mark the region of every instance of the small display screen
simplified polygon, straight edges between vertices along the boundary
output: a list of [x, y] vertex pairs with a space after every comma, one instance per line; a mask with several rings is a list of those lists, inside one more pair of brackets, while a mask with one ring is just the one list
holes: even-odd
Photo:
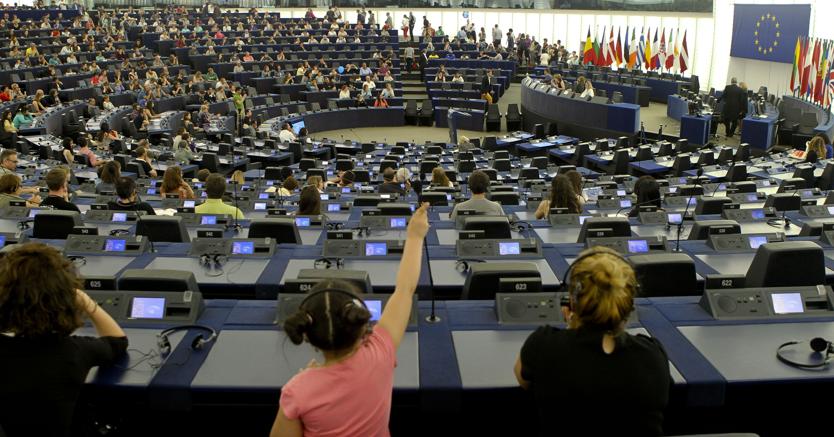
[[365, 256], [383, 256], [387, 255], [387, 243], [366, 243], [365, 248]]
[[341, 192], [344, 193], [349, 193], [351, 192], [351, 188], [349, 187], [342, 187], [342, 188]]
[[157, 192], [156, 188], [150, 188], [147, 190], [147, 194], [150, 195], [156, 195], [157, 193]]
[[520, 255], [520, 242], [499, 242], [499, 255]]
[[341, 206], [338, 204], [328, 204], [328, 212], [338, 212], [341, 210]]
[[257, 202], [255, 203], [254, 204], [254, 210], [259, 211], [264, 211], [268, 208], [266, 208], [267, 204], [264, 202]]
[[370, 321], [375, 322], [379, 321], [382, 313], [382, 300], [363, 300], [368, 309], [371, 315]]
[[202, 198], [206, 198], [207, 196], [207, 194], [204, 190], [202, 193], [201, 191], [201, 196]]
[[3, 247], [5, 244], [6, 240], [6, 236], [2, 235], [0, 235], [0, 247]]
[[386, 199], [390, 199], [391, 198], [390, 194], [380, 194], [380, 198]]
[[217, 217], [212, 215], [210, 216], [203, 216], [202, 215], [200, 224], [203, 225], [213, 225], [217, 224]]
[[726, 191], [726, 184], [722, 184], [724, 183], [718, 185], [718, 191]]
[[204, 185], [203, 184], [202, 182], [198, 182], [193, 184], [194, 188], [201, 189], [202, 189]]
[[105, 244], [104, 251], [107, 252], [122, 252], [126, 250], [126, 240], [122, 239], [107, 239]]
[[585, 220], [589, 218], [591, 216], [579, 216], [579, 225], [584, 224]]
[[183, 207], [188, 208], [194, 208], [195, 206], [195, 201], [193, 200], [185, 200], [183, 203]]
[[647, 240], [628, 240], [628, 253], [646, 253], [649, 249]]
[[267, 193], [259, 193], [259, 197], [257, 197], [261, 200], [265, 200], [269, 199], [269, 194]]
[[38, 214], [39, 214], [41, 210], [37, 209], [31, 209], [28, 216], [29, 218], [33, 218]]
[[238, 241], [233, 242], [232, 251], [233, 254], [241, 254], [246, 255], [254, 253], [254, 242]]
[[620, 207], [623, 208], [627, 208], [632, 206], [632, 204], [631, 200], [621, 200], [620, 203]]
[[764, 210], [760, 209], [755, 209], [751, 210], [751, 217], [754, 219], [764, 219], [765, 215]]
[[126, 222], [127, 220], [127, 213], [120, 213], [116, 212], [118, 213], [113, 213], [112, 217], [112, 221], [115, 222]]
[[320, 200], [327, 201], [325, 200], [329, 200], [329, 195], [327, 194], [320, 194]]
[[775, 314], [789, 314], [804, 313], [804, 308], [801, 293], [775, 293], [771, 295], [773, 304], [773, 309]]
[[447, 201], [452, 201], [452, 194], [446, 194]]
[[830, 206], [828, 207], [827, 207], [829, 214], [834, 215], [834, 206]]
[[162, 319], [164, 316], [165, 302], [165, 298], [157, 298], [135, 297], [132, 302], [130, 317], [136, 319]]
[[801, 193], [801, 197], [805, 198], [814, 196], [813, 195], [813, 191], [811, 190], [803, 190]]
[[626, 195], [626, 191], [624, 190], [617, 190], [616, 192], [617, 196], [624, 196]]
[[771, 185], [770, 182], [771, 181], [764, 180], [766, 181], [762, 181], [762, 187], [769, 187]]
[[757, 249], [762, 245], [767, 243], [767, 237], [765, 236], [750, 236], [749, 239], [749, 243], [751, 248], [753, 249]]
[[404, 228], [407, 226], [406, 222], [406, 218], [402, 217], [396, 217], [390, 219], [390, 227], [393, 228]]
[[669, 193], [676, 193], [678, 188], [679, 187], [669, 187], [668, 190]]
[[748, 193], [746, 197], [748, 202], [754, 202], [758, 200], [758, 198], [756, 194], [754, 193]]
[[295, 217], [295, 222], [298, 227], [309, 227], [311, 223], [311, 221], [309, 217], [297, 217], [296, 219]]
[[690, 205], [694, 205], [696, 204], [698, 199], [694, 197], [692, 197], [688, 200], [688, 204]]
[[667, 214], [667, 222], [670, 224], [680, 224], [682, 221], [682, 214], [678, 213], [671, 213]]

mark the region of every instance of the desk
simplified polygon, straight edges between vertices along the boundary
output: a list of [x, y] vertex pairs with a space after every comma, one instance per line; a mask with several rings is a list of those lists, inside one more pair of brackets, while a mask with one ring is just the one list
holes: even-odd
[[746, 143], [750, 144], [751, 148], [756, 149], [763, 152], [774, 144], [775, 136], [775, 125], [777, 121], [777, 116], [770, 115], [760, 119], [758, 116], [748, 116], [743, 119], [741, 129], [741, 143]]
[[[223, 330], [218, 337], [217, 341], [191, 384], [192, 388], [197, 390], [264, 391], [276, 397], [281, 387], [285, 384], [314, 358], [319, 362], [324, 362], [321, 353], [317, 351], [308, 343], [296, 346], [291, 343], [284, 332], [276, 330], [270, 325], [269, 330]], [[394, 375], [394, 388], [416, 390], [420, 387], [419, 368], [419, 345], [417, 332], [407, 332], [397, 352], [397, 365]]]
[[667, 104], [667, 116], [675, 120], [680, 121], [682, 116], [689, 113], [688, 106], [688, 101], [684, 98], [676, 94], [668, 95]]
[[689, 143], [700, 146], [708, 144], [710, 142], [710, 138], [712, 115], [698, 116], [683, 115], [680, 119], [681, 124], [680, 129], [680, 138], [684, 138], [688, 140]]
[[[512, 388], [517, 387], [518, 383], [513, 373], [507, 370], [513, 368], [517, 357], [526, 339], [534, 331], [527, 329], [519, 330], [497, 330], [451, 331], [463, 389], [479, 389], [499, 387]], [[675, 384], [685, 384], [685, 379], [674, 365], [670, 362], [670, 373]], [[627, 330], [633, 335], [639, 334], [648, 335], [647, 331], [643, 328], [632, 328]]]

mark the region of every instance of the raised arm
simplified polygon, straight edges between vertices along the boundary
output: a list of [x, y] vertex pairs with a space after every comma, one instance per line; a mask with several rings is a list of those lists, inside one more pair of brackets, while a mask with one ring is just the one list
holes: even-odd
[[404, 251], [399, 268], [394, 292], [388, 301], [379, 322], [380, 326], [385, 329], [391, 336], [395, 347], [398, 347], [402, 339], [409, 320], [412, 308], [413, 296], [417, 286], [421, 270], [424, 238], [429, 228], [427, 216], [428, 203], [423, 203], [421, 207], [415, 211], [408, 226], [407, 235]]

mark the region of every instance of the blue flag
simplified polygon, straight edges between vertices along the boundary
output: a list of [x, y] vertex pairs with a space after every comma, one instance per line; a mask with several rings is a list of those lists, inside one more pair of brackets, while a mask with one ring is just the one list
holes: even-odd
[[807, 4], [773, 5], [765, 5], [735, 4], [731, 50], [731, 56], [767, 61], [785, 63], [793, 63], [795, 43], [798, 36], [808, 36], [811, 7]]

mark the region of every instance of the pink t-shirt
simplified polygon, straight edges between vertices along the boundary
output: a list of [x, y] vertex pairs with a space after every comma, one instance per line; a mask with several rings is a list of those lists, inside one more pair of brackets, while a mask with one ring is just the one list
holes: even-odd
[[390, 435], [388, 427], [391, 407], [394, 371], [396, 364], [396, 351], [390, 334], [383, 328], [377, 325], [370, 336], [350, 358], [333, 366], [306, 369], [296, 375], [282, 388], [280, 402], [284, 415], [291, 420], [301, 419], [306, 437], [338, 436], [343, 437], [355, 436], [368, 437], [375, 436], [386, 437]]

